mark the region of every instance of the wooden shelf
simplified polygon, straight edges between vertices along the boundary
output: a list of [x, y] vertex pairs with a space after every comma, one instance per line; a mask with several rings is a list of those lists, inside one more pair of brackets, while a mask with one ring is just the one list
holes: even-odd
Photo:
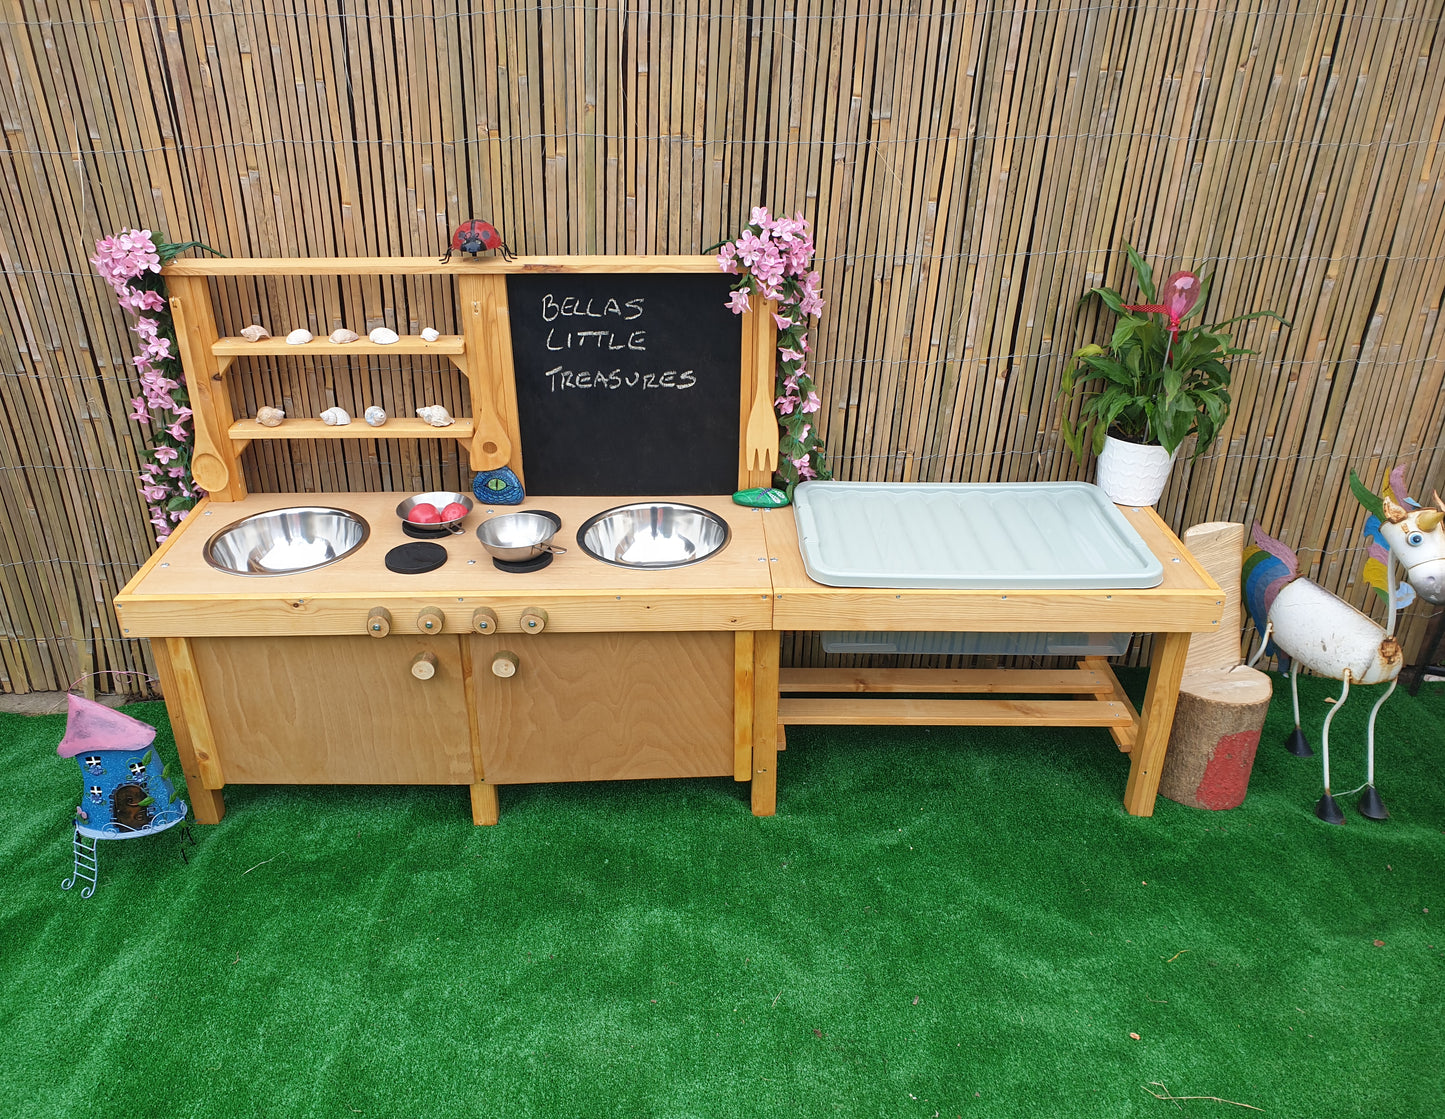
[[475, 430], [473, 420], [467, 417], [455, 418], [453, 424], [443, 427], [435, 427], [418, 418], [391, 418], [382, 427], [372, 427], [359, 417], [354, 417], [350, 425], [331, 426], [316, 418], [287, 419], [275, 427], [266, 427], [251, 419], [233, 422], [228, 429], [229, 438], [234, 441], [314, 439], [380, 439], [403, 438], [472, 440]]
[[396, 353], [408, 355], [422, 355], [459, 356], [465, 353], [465, 339], [459, 335], [444, 335], [432, 342], [417, 336], [401, 336], [397, 343], [385, 345], [372, 342], [364, 337], [349, 343], [335, 343], [320, 338], [304, 344], [294, 345], [287, 343], [284, 338], [269, 338], [253, 343], [240, 336], [221, 337], [211, 345], [212, 353], [218, 357], [234, 357], [265, 355], [292, 356], [343, 356], [360, 353], [367, 354]]
[[188, 258], [175, 260], [163, 268], [165, 279], [219, 276], [322, 276], [413, 275], [466, 277], [526, 274], [637, 272], [647, 274], [713, 273], [718, 269], [714, 255], [674, 256], [588, 255], [572, 256], [520, 256], [509, 262], [494, 256], [470, 258], [458, 253], [445, 263], [434, 256], [414, 257], [334, 258]]

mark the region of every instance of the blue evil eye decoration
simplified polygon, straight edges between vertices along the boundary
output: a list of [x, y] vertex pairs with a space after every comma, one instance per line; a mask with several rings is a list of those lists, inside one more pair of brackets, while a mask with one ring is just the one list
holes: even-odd
[[1413, 547], [1418, 547], [1423, 543], [1424, 537], [1422, 533], [1418, 531], [1412, 531], [1405, 538], [1407, 543]]
[[473, 494], [479, 502], [489, 505], [513, 505], [520, 504], [525, 496], [521, 481], [509, 467], [501, 467], [497, 469], [478, 472], [475, 476], [473, 484]]

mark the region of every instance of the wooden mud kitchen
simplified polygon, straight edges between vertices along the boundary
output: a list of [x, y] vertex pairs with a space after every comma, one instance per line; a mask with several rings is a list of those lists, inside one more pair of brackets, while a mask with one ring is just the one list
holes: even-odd
[[[794, 507], [755, 510], [732, 502], [733, 490], [768, 485], [777, 448], [758, 438], [773, 410], [776, 329], [765, 306], [735, 317], [726, 306], [729, 282], [711, 257], [522, 257], [514, 261], [330, 258], [176, 261], [164, 270], [195, 418], [194, 480], [208, 493], [115, 599], [124, 633], [151, 639], [196, 820], [219, 822], [227, 783], [468, 785], [474, 823], [498, 821], [498, 784], [727, 775], [750, 783], [753, 813], [773, 814], [784, 727], [803, 723], [1104, 726], [1128, 757], [1125, 809], [1151, 815], [1190, 634], [1218, 626], [1222, 593], [1153, 510], [1115, 507], [1083, 483], [974, 485], [804, 484]], [[402, 520], [411, 493], [248, 493], [240, 461], [247, 447], [265, 440], [370, 440], [456, 439], [476, 472], [512, 472], [527, 490], [519, 505], [488, 501], [486, 487], [453, 533]], [[283, 379], [305, 359], [385, 354], [445, 356], [464, 377], [471, 414], [441, 426], [401, 415], [379, 427], [288, 417], [274, 427], [234, 415], [253, 358], [271, 358]], [[343, 343], [221, 336], [216, 319], [224, 284], [399, 277], [455, 286], [460, 334]], [[1082, 654], [1070, 669], [778, 669], [781, 631], [821, 630], [862, 651], [922, 651], [921, 640], [1156, 634], [1143, 707], [1134, 710], [1099, 647], [1055, 643], [1045, 651]], [[485, 546], [503, 527], [547, 520], [548, 538], [525, 563]], [[339, 400], [354, 415], [372, 401]]]

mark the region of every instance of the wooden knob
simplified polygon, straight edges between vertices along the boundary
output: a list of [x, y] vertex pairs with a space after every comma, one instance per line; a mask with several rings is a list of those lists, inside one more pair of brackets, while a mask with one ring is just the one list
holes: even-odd
[[423, 681], [432, 679], [436, 675], [438, 661], [435, 654], [429, 651], [423, 651], [415, 655], [411, 663], [410, 672], [415, 678]]
[[503, 651], [496, 654], [492, 661], [491, 669], [494, 675], [500, 678], [511, 678], [517, 673], [519, 666], [519, 659], [516, 654], [509, 651]]
[[543, 608], [529, 607], [521, 615], [520, 622], [523, 632], [531, 634], [541, 633], [548, 623], [548, 614]]
[[430, 633], [441, 633], [445, 623], [445, 616], [440, 608], [429, 606], [419, 611], [417, 618], [417, 626], [420, 631]]
[[477, 633], [490, 635], [499, 632], [499, 619], [494, 611], [485, 607], [480, 607], [475, 610], [472, 616], [472, 629]]
[[384, 607], [373, 607], [368, 613], [367, 630], [370, 635], [378, 638], [387, 636], [390, 631], [392, 620], [390, 612]]

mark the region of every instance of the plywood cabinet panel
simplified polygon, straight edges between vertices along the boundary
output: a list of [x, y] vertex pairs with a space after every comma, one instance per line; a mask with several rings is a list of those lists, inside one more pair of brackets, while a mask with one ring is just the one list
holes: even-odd
[[[196, 639], [191, 645], [205, 695], [222, 774], [227, 783], [374, 784], [469, 784], [475, 780], [459, 638], [395, 634], [380, 640], [367, 636]], [[436, 658], [430, 679], [420, 679], [411, 671], [414, 660], [427, 652]]]
[[[532, 782], [731, 775], [734, 771], [733, 696], [735, 637], [725, 632], [686, 633], [572, 633], [464, 638], [471, 641], [485, 780], [494, 784]], [[491, 665], [503, 651], [516, 655], [515, 671], [509, 676], [494, 675]]]

